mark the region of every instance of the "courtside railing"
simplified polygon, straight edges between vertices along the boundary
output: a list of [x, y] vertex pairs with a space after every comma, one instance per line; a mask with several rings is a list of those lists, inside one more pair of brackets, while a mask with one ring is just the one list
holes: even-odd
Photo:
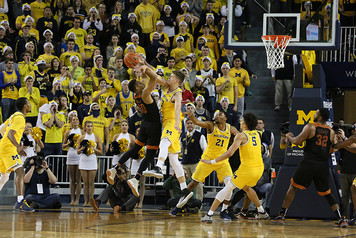
[[[50, 155], [46, 157], [49, 167], [57, 177], [57, 185], [61, 186], [68, 187], [70, 183], [70, 180], [66, 164], [66, 159], [67, 159], [65, 155]], [[102, 177], [106, 172], [106, 170], [112, 167], [112, 156], [98, 156], [98, 167], [97, 174], [95, 180], [95, 187], [98, 188], [106, 186], [106, 184]], [[214, 172], [209, 176], [207, 177], [203, 187], [210, 188], [214, 189], [223, 187], [223, 184], [219, 184], [216, 173]], [[157, 182], [164, 181], [153, 178], [146, 178], [146, 186], [152, 187], [157, 186]], [[149, 167], [150, 170], [152, 168], [152, 164]], [[155, 162], [157, 159], [155, 157]]]
[[338, 50], [324, 51], [322, 52], [321, 59], [322, 62], [356, 62], [356, 27], [341, 27], [340, 42], [340, 46]]

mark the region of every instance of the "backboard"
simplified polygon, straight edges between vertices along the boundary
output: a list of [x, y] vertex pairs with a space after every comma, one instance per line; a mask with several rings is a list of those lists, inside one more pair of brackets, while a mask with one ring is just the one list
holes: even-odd
[[[340, 24], [338, 21], [338, 0], [317, 0], [307, 1], [303, 0], [298, 4], [293, 0], [280, 1], [278, 0], [248, 0], [244, 6], [244, 0], [228, 0], [228, 13], [224, 36], [225, 42], [225, 48], [236, 49], [258, 49], [263, 50], [264, 46], [260, 36], [267, 35], [290, 35], [292, 38], [286, 50], [328, 50], [339, 48], [340, 29]], [[238, 37], [238, 41], [234, 40], [234, 34]], [[248, 16], [246, 17], [246, 10]]]

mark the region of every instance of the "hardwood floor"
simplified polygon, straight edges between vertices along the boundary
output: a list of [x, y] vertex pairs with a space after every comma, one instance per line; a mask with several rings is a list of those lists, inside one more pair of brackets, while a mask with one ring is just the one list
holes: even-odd
[[137, 209], [132, 212], [128, 212], [117, 214], [113, 214], [112, 210], [108, 208], [101, 209], [99, 213], [93, 213], [92, 208], [70, 208], [68, 207], [62, 208], [60, 212], [45, 211], [30, 213], [19, 212], [13, 211], [11, 207], [3, 207], [0, 207], [0, 237], [83, 237], [87, 238], [96, 237], [121, 237], [125, 238], [138, 237], [262, 237], [356, 237], [356, 227], [350, 227], [342, 229], [334, 227], [334, 221], [306, 220], [299, 220], [287, 219], [285, 225], [273, 224], [271, 221], [241, 220], [230, 222], [225, 222], [218, 218], [218, 212], [214, 216], [214, 220], [212, 224], [204, 224], [199, 221], [202, 214], [187, 215], [176, 217], [170, 217], [168, 211], [156, 210], [146, 210]]

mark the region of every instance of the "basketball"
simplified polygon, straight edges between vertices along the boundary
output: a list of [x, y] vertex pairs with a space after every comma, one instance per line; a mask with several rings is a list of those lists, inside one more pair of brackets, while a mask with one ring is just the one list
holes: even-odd
[[139, 62], [139, 58], [137, 54], [132, 52], [127, 53], [124, 57], [124, 62], [126, 66], [130, 68], [134, 68]]

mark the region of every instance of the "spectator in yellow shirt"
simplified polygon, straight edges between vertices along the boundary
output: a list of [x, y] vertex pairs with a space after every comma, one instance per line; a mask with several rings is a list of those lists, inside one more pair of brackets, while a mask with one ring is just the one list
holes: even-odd
[[85, 91], [89, 91], [92, 93], [98, 90], [98, 85], [99, 83], [98, 78], [93, 76], [92, 73], [92, 65], [88, 63], [88, 64], [86, 63], [84, 67], [84, 76], [79, 77], [78, 80], [81, 84], [84, 90]]
[[210, 53], [210, 48], [207, 46], [203, 46], [201, 52], [202, 53], [201, 57], [197, 60], [196, 68], [198, 71], [204, 68], [203, 60], [206, 56], [207, 57], [210, 59], [211, 63], [211, 65], [210, 67], [217, 71], [217, 64], [216, 60], [210, 57], [209, 58]]
[[184, 48], [189, 52], [194, 52], [194, 48], [193, 43], [194, 43], [194, 39], [193, 35], [187, 32], [187, 28], [188, 26], [186, 22], [185, 21], [181, 21], [179, 24], [179, 32], [178, 34], [174, 36], [173, 43], [173, 48], [175, 48], [177, 44], [176, 45], [176, 41], [177, 37], [182, 36], [184, 40]]
[[75, 44], [75, 40], [71, 39], [69, 39], [68, 42], [68, 51], [61, 54], [60, 59], [61, 65], [71, 66], [69, 65], [71, 65], [70, 58], [70, 57], [74, 55], [78, 57], [79, 59], [80, 65], [82, 64], [82, 60], [81, 56], [78, 52], [74, 51]]
[[24, 61], [20, 62], [19, 63], [18, 68], [19, 66], [19, 72], [21, 80], [21, 85], [24, 85], [25, 82], [24, 81], [25, 77], [31, 73], [33, 71], [37, 69], [37, 66], [35, 62], [31, 61], [32, 57], [31, 53], [26, 51], [26, 52], [23, 53], [23, 57], [22, 57]]
[[[24, 3], [22, 6], [22, 10], [24, 14], [20, 16], [17, 17], [15, 22], [16, 28], [17, 30], [21, 30], [22, 26], [25, 22], [26, 17], [31, 15], [31, 7], [28, 3]], [[35, 23], [37, 22], [34, 22], [34, 26], [35, 28]]]
[[46, 128], [45, 143], [44, 156], [62, 154], [62, 139], [63, 135], [62, 132], [62, 128], [65, 122], [65, 117], [64, 115], [59, 113], [58, 110], [58, 104], [54, 101], [49, 102], [50, 113], [46, 114], [45, 113], [42, 117], [43, 124]]
[[66, 32], [65, 37], [66, 35], [65, 40], [68, 40], [67, 35], [68, 37], [68, 33], [72, 32], [75, 34], [76, 38], [75, 43], [79, 46], [77, 47], [82, 48], [85, 44], [85, 40], [87, 35], [87, 31], [80, 27], [81, 23], [81, 21], [80, 17], [75, 17], [73, 23], [73, 28], [70, 29]]
[[26, 121], [31, 123], [31, 124], [34, 128], [36, 125], [38, 115], [39, 111], [38, 112], [40, 101], [40, 93], [38, 88], [34, 87], [33, 88], [34, 79], [32, 76], [28, 75], [25, 79], [25, 86], [19, 89], [19, 97], [26, 97], [29, 101], [31, 104], [31, 112], [29, 112], [26, 116]]
[[177, 47], [172, 50], [171, 52], [171, 56], [174, 57], [176, 62], [175, 67], [177, 69], [182, 69], [184, 66], [184, 61], [186, 57], [191, 53], [187, 51], [186, 50], [183, 46], [184, 42], [184, 38], [181, 36], [180, 36], [176, 38]]
[[[199, 41], [200, 38], [203, 37], [206, 39], [206, 43], [205, 45], [209, 47], [214, 54], [213, 55], [215, 59], [219, 59], [220, 55], [219, 52], [218, 41], [215, 35], [210, 34], [210, 29], [208, 25], [206, 23], [203, 27], [203, 35], [199, 37], [197, 42]], [[198, 47], [198, 43], [197, 43], [197, 47]]]
[[41, 0], [36, 0], [30, 4], [32, 15], [36, 22], [41, 18], [44, 16], [44, 10], [47, 5], [46, 3], [45, 3]]
[[101, 109], [103, 109], [106, 105], [106, 98], [110, 96], [114, 96], [114, 98], [117, 94], [117, 90], [110, 85], [107, 85], [107, 83], [105, 79], [101, 79], [100, 81], [99, 79], [99, 90], [94, 92], [92, 97], [93, 101], [99, 104]]
[[92, 103], [90, 106], [91, 115], [84, 118], [83, 122], [82, 123], [84, 128], [84, 126], [86, 121], [90, 121], [93, 123], [94, 131], [93, 129], [94, 134], [98, 136], [104, 144], [105, 152], [107, 152], [109, 147], [109, 125], [108, 120], [104, 117], [100, 115], [100, 107], [98, 103]]
[[137, 21], [141, 27], [142, 28], [143, 38], [143, 45], [145, 46], [149, 44], [149, 34], [155, 30], [154, 28], [156, 25], [157, 18], [158, 20], [160, 16], [158, 9], [156, 8], [147, 1], [149, 0], [142, 0], [141, 4], [140, 4], [136, 7], [135, 12], [134, 12], [137, 17]]
[[216, 91], [219, 97], [217, 102], [220, 102], [223, 97], [227, 97], [230, 103], [229, 108], [235, 110], [233, 111], [237, 111], [238, 93], [238, 89], [236, 80], [233, 77], [229, 76], [230, 67], [229, 63], [225, 62], [226, 63], [223, 63], [221, 67], [222, 77], [219, 77], [216, 82]]
[[83, 61], [85, 61], [91, 59], [93, 55], [95, 49], [98, 49], [98, 47], [93, 44], [94, 42], [94, 37], [90, 34], [89, 33], [86, 37], [86, 44], [80, 48], [80, 53], [82, 57]]
[[44, 49], [44, 53], [37, 58], [42, 59], [46, 62], [46, 69], [50, 68], [51, 67], [51, 63], [54, 58], [57, 58], [58, 60], [58, 57], [54, 55], [52, 55], [52, 52], [54, 47], [52, 43], [48, 42], [47, 42], [43, 45]]

